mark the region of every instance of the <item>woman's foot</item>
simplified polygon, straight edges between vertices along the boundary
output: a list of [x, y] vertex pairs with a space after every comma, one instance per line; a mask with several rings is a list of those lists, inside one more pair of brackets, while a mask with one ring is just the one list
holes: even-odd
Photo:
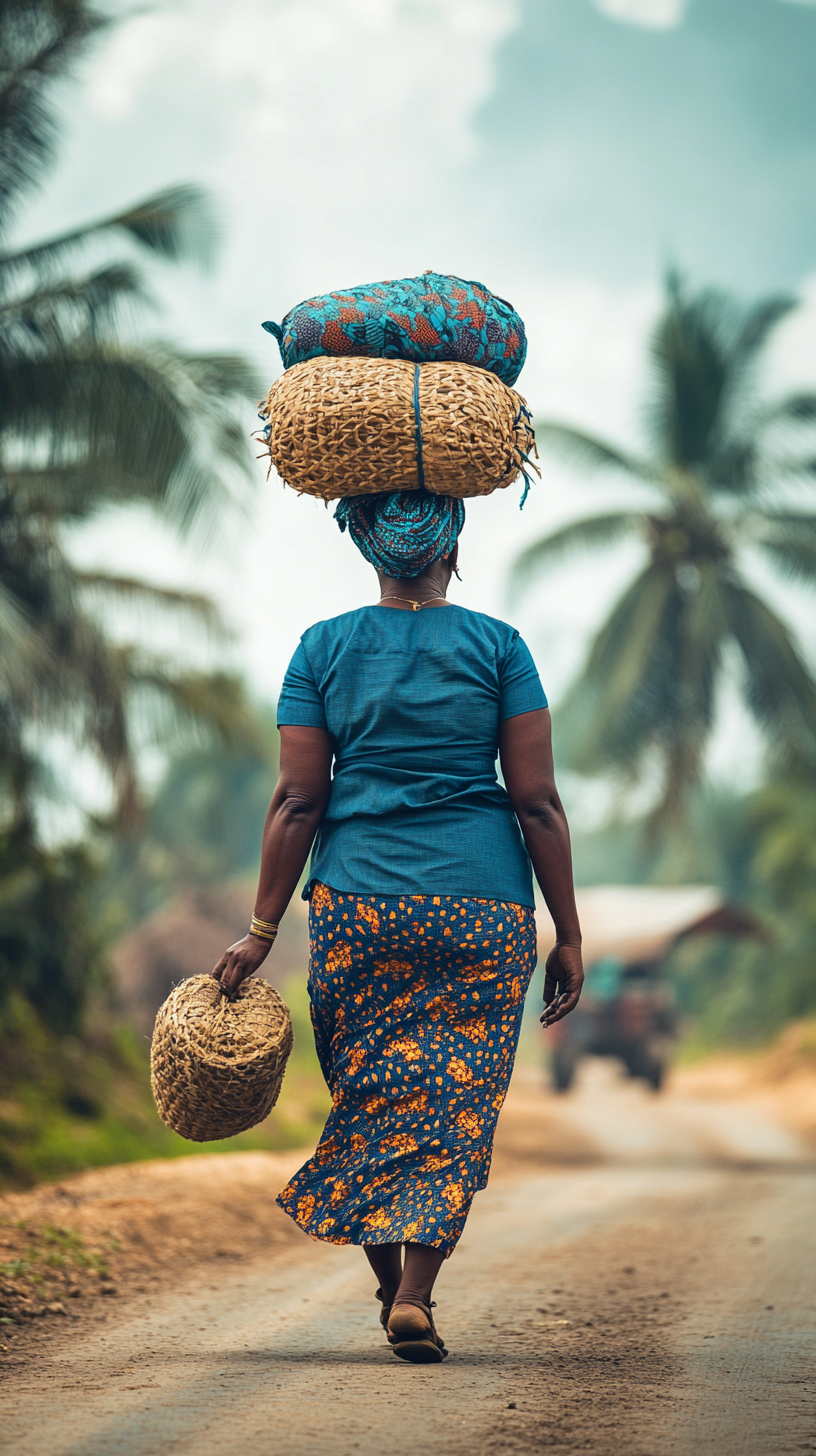
[[402, 1298], [397, 1295], [397, 1302], [392, 1306], [386, 1326], [388, 1338], [396, 1356], [412, 1363], [439, 1363], [449, 1354], [443, 1341], [436, 1331], [432, 1313], [433, 1306], [418, 1298], [412, 1297]]

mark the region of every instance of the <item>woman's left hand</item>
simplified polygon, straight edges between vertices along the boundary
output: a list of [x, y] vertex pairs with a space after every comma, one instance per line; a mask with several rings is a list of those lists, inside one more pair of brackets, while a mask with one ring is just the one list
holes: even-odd
[[540, 1020], [545, 1029], [561, 1020], [574, 1009], [580, 996], [584, 978], [581, 950], [579, 946], [557, 943], [548, 956], [545, 971], [544, 994], [545, 1010]]
[[234, 998], [243, 980], [254, 974], [269, 953], [271, 943], [249, 933], [226, 950], [212, 972], [213, 977], [220, 982], [222, 989], [230, 999]]

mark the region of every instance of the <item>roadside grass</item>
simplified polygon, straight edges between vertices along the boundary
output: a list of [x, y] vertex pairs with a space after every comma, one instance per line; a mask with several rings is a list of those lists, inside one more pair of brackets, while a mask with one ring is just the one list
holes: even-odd
[[109, 1265], [110, 1256], [119, 1252], [119, 1242], [111, 1232], [105, 1232], [91, 1244], [72, 1229], [48, 1223], [37, 1225], [21, 1220], [12, 1222], [0, 1220], [0, 1328], [0, 1352], [7, 1353], [8, 1347], [3, 1341], [3, 1333], [11, 1334], [11, 1328], [44, 1316], [68, 1315], [68, 1301], [84, 1296], [115, 1293], [115, 1286]]
[[316, 1142], [331, 1103], [315, 1055], [304, 977], [293, 977], [280, 988], [292, 1013], [295, 1041], [279, 1102], [263, 1124], [233, 1138], [211, 1143], [189, 1143], [161, 1123], [154, 1106], [149, 1082], [149, 1042], [129, 1028], [96, 1022], [83, 1037], [58, 1037], [47, 1031], [26, 1002], [17, 997], [6, 1010], [0, 1029], [0, 1190], [14, 1190], [57, 1179], [88, 1168], [158, 1158], [171, 1158], [215, 1151], [246, 1150], [281, 1150]]

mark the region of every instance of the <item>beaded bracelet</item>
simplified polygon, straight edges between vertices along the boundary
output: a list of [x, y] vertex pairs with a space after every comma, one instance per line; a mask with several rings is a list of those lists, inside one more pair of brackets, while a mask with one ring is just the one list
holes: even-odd
[[268, 922], [252, 914], [249, 933], [267, 941], [271, 943], [275, 941], [278, 931], [278, 925], [272, 922]]

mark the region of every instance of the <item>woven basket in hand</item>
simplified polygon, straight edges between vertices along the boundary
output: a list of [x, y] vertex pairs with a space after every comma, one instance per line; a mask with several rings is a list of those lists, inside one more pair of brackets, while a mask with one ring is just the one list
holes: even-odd
[[292, 366], [273, 385], [261, 409], [271, 462], [284, 482], [297, 491], [328, 499], [424, 487], [431, 492], [464, 498], [488, 494], [511, 483], [523, 472], [535, 439], [524, 399], [486, 370], [455, 362], [419, 364], [397, 359], [318, 357]]
[[151, 1083], [160, 1118], [183, 1137], [198, 1142], [227, 1138], [265, 1120], [278, 1098], [293, 1039], [290, 1013], [276, 990], [263, 980], [247, 979], [240, 986], [236, 1000], [229, 1001], [212, 975], [200, 974], [185, 980], [171, 992], [157, 1014], [151, 1049]]

